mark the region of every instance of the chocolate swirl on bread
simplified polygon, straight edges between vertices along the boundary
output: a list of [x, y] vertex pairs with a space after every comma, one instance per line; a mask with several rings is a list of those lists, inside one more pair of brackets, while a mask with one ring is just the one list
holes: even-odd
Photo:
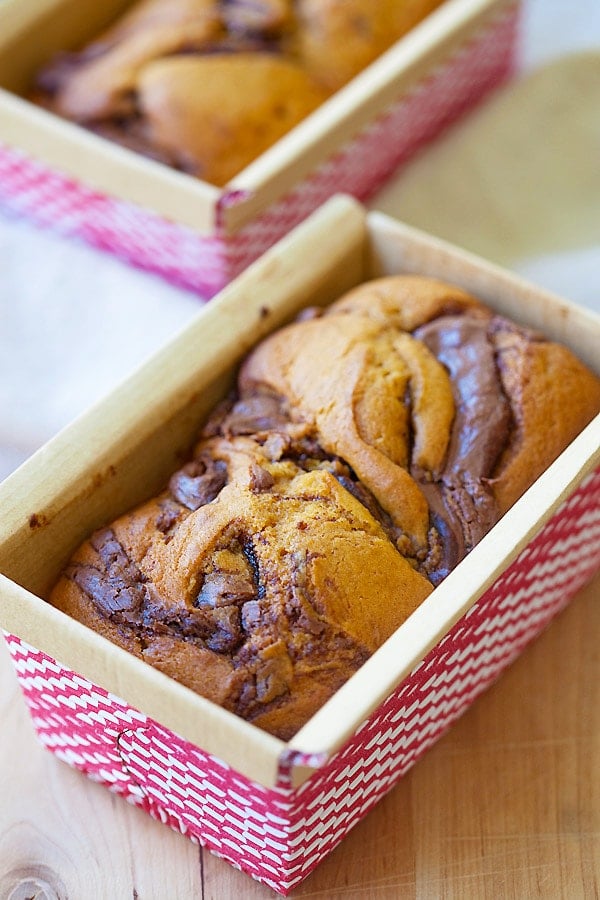
[[600, 409], [600, 381], [563, 347], [497, 315], [463, 291], [434, 280], [407, 276], [381, 279], [355, 289], [327, 310], [308, 313], [263, 341], [241, 366], [236, 395], [220, 406], [205, 425], [192, 460], [173, 475], [163, 493], [95, 534], [79, 549], [49, 599], [55, 605], [190, 688], [285, 740], [293, 735], [336, 689], [390, 636]]

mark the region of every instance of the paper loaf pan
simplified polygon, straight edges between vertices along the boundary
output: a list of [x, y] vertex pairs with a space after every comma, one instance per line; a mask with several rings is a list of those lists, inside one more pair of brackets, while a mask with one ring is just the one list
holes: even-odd
[[125, 150], [39, 108], [17, 96], [26, 91], [34, 73], [53, 51], [78, 44], [95, 34], [128, 0], [3, 0], [0, 13], [0, 206], [82, 239], [133, 264], [209, 297], [334, 193], [345, 192], [364, 200], [425, 142], [511, 74], [515, 61], [519, 3], [514, 0], [448, 0], [341, 91], [221, 189]]
[[284, 894], [298, 884], [572, 597], [600, 566], [600, 416], [595, 419], [392, 637], [287, 744], [275, 738], [187, 690], [41, 600], [78, 543], [92, 531], [160, 488], [196, 435], [200, 420], [230, 385], [233, 366], [254, 342], [307, 305], [327, 303], [369, 277], [406, 271], [442, 278], [462, 286], [501, 312], [568, 344], [588, 365], [597, 365], [598, 317], [531, 286], [496, 267], [377, 213], [368, 214], [351, 198], [335, 198], [259, 260], [200, 312], [192, 324], [115, 392], [46, 445], [0, 487], [0, 619], [40, 741], [61, 758]]

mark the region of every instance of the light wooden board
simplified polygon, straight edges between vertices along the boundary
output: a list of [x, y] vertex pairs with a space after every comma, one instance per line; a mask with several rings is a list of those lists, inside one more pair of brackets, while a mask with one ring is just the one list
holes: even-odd
[[[292, 896], [325, 900], [364, 898], [401, 898], [472, 900], [501, 897], [582, 900], [599, 896], [600, 880], [600, 575], [370, 814]], [[132, 900], [261, 900], [274, 894], [59, 762], [37, 744], [4, 645], [0, 646], [0, 900]]]

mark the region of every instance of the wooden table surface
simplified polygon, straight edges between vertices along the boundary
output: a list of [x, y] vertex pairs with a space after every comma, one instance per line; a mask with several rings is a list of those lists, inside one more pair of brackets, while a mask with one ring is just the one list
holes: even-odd
[[[598, 576], [387, 796], [292, 896], [307, 898], [420, 898], [474, 898], [562, 898], [586, 900], [600, 896], [600, 580]], [[37, 744], [4, 644], [0, 644], [0, 900], [197, 900], [272, 899], [273, 892], [242, 874], [55, 759]]]

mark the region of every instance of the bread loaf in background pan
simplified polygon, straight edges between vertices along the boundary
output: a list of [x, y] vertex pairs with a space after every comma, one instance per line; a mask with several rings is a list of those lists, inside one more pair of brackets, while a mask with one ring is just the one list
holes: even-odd
[[33, 98], [53, 111], [123, 145], [221, 187], [375, 59], [440, 4], [442, 0], [386, 0], [376, 3], [360, 0], [188, 0], [142, 0], [131, 7], [118, 21], [79, 51], [59, 53], [38, 73]]

